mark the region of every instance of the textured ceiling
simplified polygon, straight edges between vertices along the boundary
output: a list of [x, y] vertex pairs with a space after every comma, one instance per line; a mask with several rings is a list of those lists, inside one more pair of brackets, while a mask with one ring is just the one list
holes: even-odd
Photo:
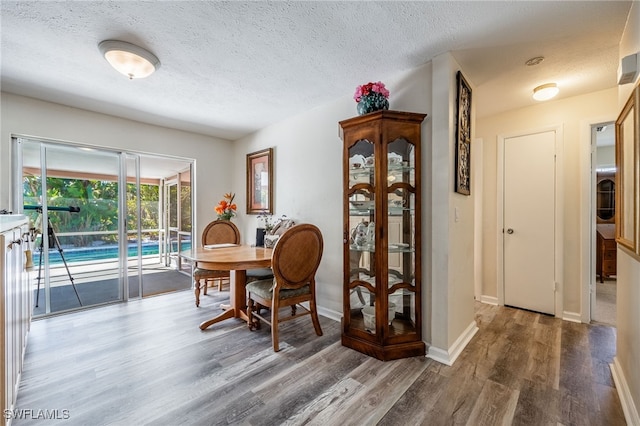
[[[479, 117], [533, 104], [532, 87], [555, 80], [561, 88], [560, 98], [615, 87], [619, 44], [631, 3], [614, 1], [419, 2], [389, 1], [311, 2], [117, 1], [1, 1], [1, 90], [100, 112], [233, 140], [292, 115], [342, 97], [350, 97], [357, 85], [372, 80], [388, 80], [449, 50], [465, 70], [465, 76], [475, 86], [474, 97]], [[135, 43], [153, 52], [162, 62], [160, 69], [148, 79], [130, 81], [111, 68], [98, 52], [98, 42], [109, 38]], [[540, 54], [547, 59], [537, 67], [525, 67], [524, 61]], [[390, 87], [392, 108], [394, 90]]]

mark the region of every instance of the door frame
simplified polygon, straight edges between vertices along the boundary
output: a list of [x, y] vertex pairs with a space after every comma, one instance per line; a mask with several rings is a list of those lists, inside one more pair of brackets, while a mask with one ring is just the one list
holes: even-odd
[[554, 220], [555, 224], [554, 247], [555, 255], [554, 275], [555, 279], [554, 306], [555, 317], [563, 318], [563, 291], [564, 249], [563, 244], [564, 228], [563, 224], [564, 208], [563, 143], [563, 126], [559, 124], [536, 128], [526, 131], [520, 131], [497, 135], [497, 226], [496, 230], [497, 254], [497, 296], [499, 305], [504, 306], [505, 301], [504, 278], [504, 148], [506, 139], [554, 131], [555, 135], [555, 205]]
[[580, 250], [580, 269], [581, 309], [579, 321], [583, 323], [590, 323], [592, 318], [592, 302], [595, 298], [596, 272], [596, 260], [595, 256], [596, 244], [595, 238], [596, 228], [595, 212], [596, 194], [596, 168], [593, 162], [596, 146], [596, 141], [592, 134], [593, 127], [605, 123], [615, 122], [616, 116], [601, 116], [593, 118], [585, 119], [580, 121], [580, 188], [581, 196], [580, 233], [581, 237]]

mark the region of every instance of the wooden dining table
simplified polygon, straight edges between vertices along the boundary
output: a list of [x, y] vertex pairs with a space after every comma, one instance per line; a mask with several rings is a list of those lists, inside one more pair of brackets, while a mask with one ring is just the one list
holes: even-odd
[[200, 324], [200, 329], [203, 330], [216, 323], [231, 318], [240, 318], [248, 322], [246, 311], [246, 271], [250, 269], [271, 267], [272, 250], [261, 247], [255, 247], [247, 245], [232, 245], [227, 244], [206, 248], [198, 248], [180, 253], [184, 258], [197, 263], [198, 268], [213, 270], [230, 270], [230, 305], [221, 305], [223, 312], [215, 317]]

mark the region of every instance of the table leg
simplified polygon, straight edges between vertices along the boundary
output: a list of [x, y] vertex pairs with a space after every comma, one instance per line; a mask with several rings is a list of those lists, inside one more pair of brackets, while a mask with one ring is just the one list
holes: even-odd
[[224, 312], [212, 319], [204, 322], [200, 324], [200, 329], [203, 330], [216, 323], [231, 318], [240, 318], [247, 322], [248, 322], [248, 317], [246, 314], [246, 270], [237, 270], [231, 271], [230, 278], [230, 305], [221, 305]]

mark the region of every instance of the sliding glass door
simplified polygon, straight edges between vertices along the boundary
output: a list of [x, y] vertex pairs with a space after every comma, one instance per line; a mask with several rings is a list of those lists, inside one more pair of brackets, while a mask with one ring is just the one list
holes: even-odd
[[[14, 172], [23, 183], [22, 193], [14, 197], [33, 222], [35, 240], [32, 244], [34, 264], [34, 300], [38, 302], [33, 315], [44, 315], [190, 288], [190, 268], [181, 268], [180, 253], [191, 240], [191, 194], [182, 187], [190, 188], [191, 176], [192, 165], [190, 161], [178, 159], [16, 138], [14, 142]], [[171, 203], [165, 202], [164, 197], [172, 191], [176, 194]], [[165, 181], [175, 181], [174, 190], [165, 185]], [[170, 207], [171, 213], [164, 212], [165, 206]]]
[[[22, 171], [24, 213], [31, 217], [37, 237], [34, 242], [33, 253], [35, 275], [35, 315], [52, 313], [122, 300], [123, 293], [119, 277], [118, 221], [121, 213], [119, 202], [119, 155], [115, 153], [86, 150], [74, 147], [21, 140], [23, 164]], [[77, 164], [95, 164], [91, 174], [78, 171]]]

